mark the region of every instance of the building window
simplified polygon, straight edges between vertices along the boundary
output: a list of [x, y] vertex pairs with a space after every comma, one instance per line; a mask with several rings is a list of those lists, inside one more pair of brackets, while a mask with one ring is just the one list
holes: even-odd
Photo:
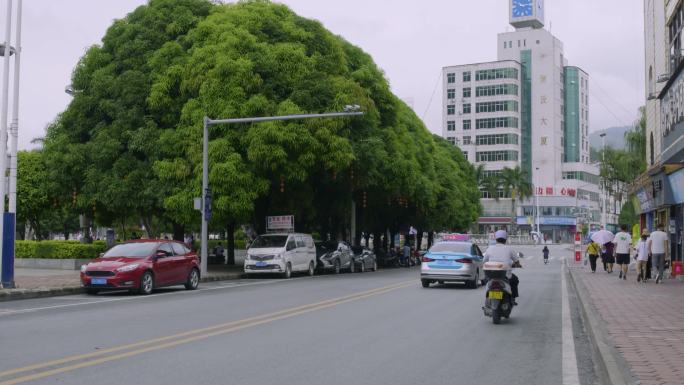
[[490, 145], [513, 144], [515, 145], [519, 144], [519, 138], [517, 134], [498, 134], [494, 135], [480, 135], [476, 136], [476, 145]]
[[463, 114], [470, 114], [471, 112], [471, 104], [464, 104], [463, 107]]
[[505, 117], [501, 118], [476, 119], [476, 129], [483, 129], [506, 128], [519, 128], [519, 119], [512, 117]]
[[482, 152], [476, 152], [476, 162], [485, 162], [508, 161], [518, 161], [518, 151], [486, 151]]
[[453, 73], [448, 73], [447, 76], [447, 82], [448, 84], [452, 84], [455, 83], [455, 74]]
[[467, 119], [469, 120], [463, 120], [463, 130], [470, 130], [471, 128], [471, 120]]
[[455, 145], [455, 138], [453, 137], [447, 137], [447, 140], [450, 144]]
[[455, 121], [447, 121], [447, 131], [455, 131]]
[[483, 70], [476, 71], [476, 81], [492, 80], [499, 79], [518, 79], [518, 73], [519, 71], [515, 68], [502, 68], [498, 69]]
[[465, 72], [463, 72], [463, 82], [470, 82], [471, 80], [471, 72], [469, 71]]
[[455, 106], [453, 105], [448, 105], [447, 108], [447, 115], [454, 115], [455, 113]]
[[486, 86], [476, 87], [476, 96], [479, 97], [489, 96], [508, 95], [518, 95], [519, 87], [513, 84], [502, 84], [498, 85]]
[[467, 98], [471, 97], [471, 88], [464, 88], [463, 91], [463, 98]]
[[455, 97], [455, 89], [448, 89], [447, 92], [447, 99], [454, 99]]
[[470, 145], [471, 143], [471, 136], [464, 136], [463, 139], [463, 145]]
[[505, 111], [513, 111], [517, 112], [519, 105], [517, 101], [498, 101], [494, 102], [485, 102], [476, 104], [476, 113], [496, 112]]
[[463, 151], [463, 155], [466, 161], [467, 159], [468, 161], [468, 153], [467, 151]]

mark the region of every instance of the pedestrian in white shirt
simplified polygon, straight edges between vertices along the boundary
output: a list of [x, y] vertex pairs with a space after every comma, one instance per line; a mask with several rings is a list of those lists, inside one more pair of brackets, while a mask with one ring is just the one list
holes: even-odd
[[658, 271], [655, 282], [658, 283], [662, 281], [664, 273], [665, 260], [669, 260], [669, 242], [667, 233], [664, 232], [664, 226], [660, 223], [655, 231], [651, 234], [648, 241], [648, 247], [649, 251], [652, 255], [652, 268]]
[[648, 248], [647, 241], [649, 235], [647, 229], [642, 232], [641, 238], [638, 242], [636, 246], [636, 254], [635, 258], [637, 262], [637, 273], [638, 275], [637, 282], [645, 282], [646, 278], [646, 269], [648, 262]]
[[628, 227], [624, 224], [620, 226], [621, 231], [616, 234], [613, 243], [615, 243], [616, 262], [621, 268], [619, 279], [626, 280], [628, 269], [630, 262], [630, 253], [632, 242], [631, 235], [627, 231]]

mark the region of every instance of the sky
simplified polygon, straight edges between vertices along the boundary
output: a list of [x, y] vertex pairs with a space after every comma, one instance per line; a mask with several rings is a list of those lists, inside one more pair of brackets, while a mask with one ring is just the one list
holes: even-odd
[[[325, 0], [281, 0], [301, 16], [318, 20], [328, 29], [368, 52], [383, 71], [396, 95], [410, 102], [418, 115], [432, 132], [441, 134], [441, 89], [440, 76], [442, 67], [447, 66], [496, 60], [497, 34], [514, 30], [508, 23], [508, 0], [391, 0], [348, 0], [344, 2]], [[546, 28], [562, 41], [569, 64], [583, 68], [591, 76], [590, 99], [590, 130], [595, 131], [614, 126], [631, 125], [636, 118], [638, 107], [644, 104], [644, 60], [643, 3], [638, 0], [546, 0]], [[98, 44], [113, 21], [122, 18], [138, 6], [146, 4], [147, 0], [26, 0], [23, 4], [19, 129], [19, 149], [35, 148], [31, 140], [45, 136], [45, 129], [71, 101], [64, 90], [79, 59], [91, 45]], [[0, 40], [4, 40], [6, 0], [0, 0]]]

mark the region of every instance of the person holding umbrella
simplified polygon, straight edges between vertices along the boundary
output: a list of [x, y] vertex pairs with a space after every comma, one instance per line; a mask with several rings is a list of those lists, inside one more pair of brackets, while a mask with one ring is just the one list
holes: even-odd
[[604, 270], [608, 273], [612, 273], [613, 265], [615, 262], [613, 254], [614, 248], [612, 242], [614, 238], [614, 234], [611, 232], [602, 228], [591, 236], [591, 240], [595, 242], [599, 245], [601, 245], [601, 258], [604, 265]]

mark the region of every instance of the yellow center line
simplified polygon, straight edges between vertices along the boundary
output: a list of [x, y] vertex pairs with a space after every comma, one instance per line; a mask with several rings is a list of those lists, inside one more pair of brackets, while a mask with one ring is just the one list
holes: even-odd
[[[117, 354], [46, 371], [0, 382], [0, 385], [9, 385], [44, 378], [49, 376], [103, 363], [121, 359], [157, 350], [164, 349], [252, 327], [296, 316], [385, 293], [411, 286], [415, 284], [414, 280], [404, 282], [315, 303], [283, 310], [263, 315], [172, 335], [106, 349], [95, 352], [73, 356], [1, 372], [0, 377], [6, 377], [11, 375], [58, 365], [80, 360], [98, 357], [110, 353], [142, 347], [141, 349]], [[143, 346], [166, 341], [171, 341], [158, 345], [145, 347]]]

